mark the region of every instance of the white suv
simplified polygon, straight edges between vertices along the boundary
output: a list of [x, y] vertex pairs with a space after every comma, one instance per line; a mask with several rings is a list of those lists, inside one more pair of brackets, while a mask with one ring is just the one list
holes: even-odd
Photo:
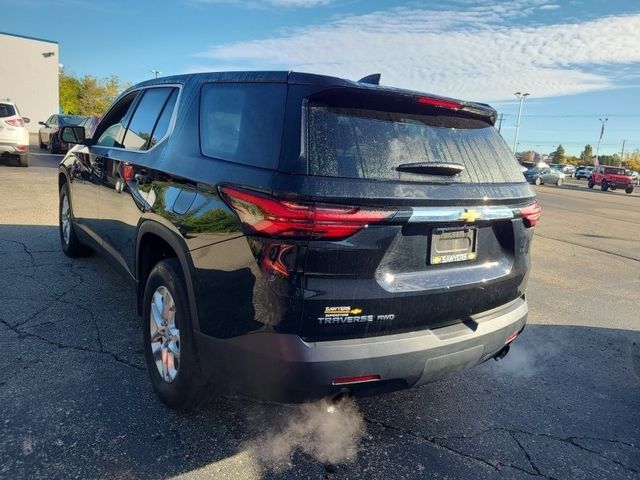
[[17, 106], [9, 101], [4, 100], [0, 100], [0, 156], [13, 156], [18, 158], [20, 167], [29, 167], [29, 161], [28, 151], [29, 143], [29, 133], [24, 123], [29, 123], [30, 119], [20, 115]]

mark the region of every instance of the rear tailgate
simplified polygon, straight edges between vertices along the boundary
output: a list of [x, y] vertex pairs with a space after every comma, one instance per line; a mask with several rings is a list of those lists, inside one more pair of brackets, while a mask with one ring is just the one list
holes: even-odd
[[304, 305], [300, 333], [307, 340], [349, 338], [416, 330], [469, 321], [470, 316], [504, 306], [523, 295], [529, 263], [528, 254], [531, 231], [525, 227], [520, 209], [533, 201], [534, 194], [527, 185], [513, 156], [485, 113], [454, 108], [443, 108], [417, 98], [340, 90], [320, 94], [309, 99], [303, 112], [306, 130], [303, 134], [308, 175], [283, 180], [283, 190], [297, 191], [317, 201], [397, 210], [393, 218], [369, 226], [341, 241], [311, 240], [307, 246], [303, 277]]

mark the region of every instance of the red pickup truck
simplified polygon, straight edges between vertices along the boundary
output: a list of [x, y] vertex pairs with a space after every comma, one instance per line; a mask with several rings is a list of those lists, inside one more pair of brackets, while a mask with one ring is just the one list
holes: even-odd
[[607, 191], [608, 189], [615, 190], [618, 188], [624, 189], [627, 194], [631, 194], [634, 189], [634, 184], [633, 179], [629, 176], [624, 168], [612, 166], [598, 166], [593, 171], [588, 180], [588, 187], [592, 188], [596, 185], [600, 185], [602, 191]]

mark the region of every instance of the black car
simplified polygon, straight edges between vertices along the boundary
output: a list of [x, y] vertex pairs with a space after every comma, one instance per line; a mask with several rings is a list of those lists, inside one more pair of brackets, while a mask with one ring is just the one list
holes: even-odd
[[59, 153], [63, 153], [68, 150], [68, 146], [61, 138], [60, 131], [63, 126], [68, 126], [79, 125], [87, 117], [74, 115], [67, 115], [53, 114], [45, 121], [40, 121], [39, 123], [42, 127], [40, 128], [38, 133], [39, 137], [39, 144], [40, 148], [47, 148], [50, 152], [55, 154]]
[[64, 252], [72, 258], [98, 249], [114, 262], [136, 289], [149, 374], [155, 391], [168, 406], [185, 409], [198, 399], [205, 385], [266, 399], [296, 402], [340, 394], [368, 395], [423, 384], [503, 354], [525, 326], [528, 310], [525, 291], [530, 264], [529, 251], [540, 209], [512, 154], [494, 126], [496, 112], [489, 106], [376, 85], [369, 78], [358, 82], [317, 75], [287, 72], [235, 72], [180, 75], [148, 81], [126, 90], [103, 117], [90, 141], [81, 127], [64, 127], [63, 140], [76, 144], [59, 166], [60, 236]]

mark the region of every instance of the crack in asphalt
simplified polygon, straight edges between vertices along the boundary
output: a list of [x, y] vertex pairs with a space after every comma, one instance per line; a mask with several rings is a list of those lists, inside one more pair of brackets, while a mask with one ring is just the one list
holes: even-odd
[[587, 249], [592, 250], [622, 258], [627, 260], [631, 260], [636, 262], [640, 262], [640, 259], [618, 253], [607, 250], [601, 249], [571, 241], [554, 237], [549, 236], [536, 232], [535, 236], [559, 242], [581, 247]]
[[34, 258], [32, 253], [28, 248], [25, 243], [20, 241], [14, 240], [4, 239], [0, 238], [0, 241], [5, 241], [5, 242], [17, 244], [21, 246], [26, 254], [30, 257], [32, 266], [33, 265], [35, 265], [35, 258]]
[[20, 338], [34, 338], [56, 347], [63, 349], [69, 349], [78, 351], [89, 352], [108, 356], [118, 363], [125, 365], [140, 371], [147, 370], [145, 368], [130, 362], [120, 357], [117, 353], [103, 349], [97, 350], [89, 347], [78, 345], [71, 345], [55, 341], [42, 336], [35, 333], [22, 330], [17, 326], [13, 326], [5, 320], [0, 318], [0, 323], [6, 326], [10, 330], [14, 332]]
[[[598, 456], [603, 459], [611, 462], [628, 471], [635, 473], [640, 473], [640, 471], [617, 460], [611, 458], [602, 452], [585, 447], [576, 442], [583, 440], [600, 441], [623, 445], [640, 451], [638, 446], [621, 440], [584, 436], [576, 436], [560, 437], [545, 433], [531, 432], [517, 428], [493, 427], [470, 435], [450, 436], [428, 436], [405, 428], [397, 427], [381, 421], [365, 417], [365, 422], [380, 426], [386, 429], [399, 432], [427, 442], [431, 444], [456, 454], [479, 462], [490, 467], [499, 472], [502, 467], [509, 467], [533, 476], [542, 477], [549, 480], [559, 480], [559, 479], [543, 472], [535, 463], [531, 455], [514, 434], [543, 437], [564, 443]], [[468, 440], [496, 431], [506, 432], [511, 437], [522, 452], [535, 473], [512, 464], [499, 461], [495, 464], [481, 457], [454, 448], [442, 442], [455, 439]]]
[[[544, 475], [538, 466], [534, 462], [531, 456], [527, 450], [517, 438], [512, 431], [507, 431], [508, 435], [512, 438], [524, 455], [531, 467], [536, 473], [536, 474], [540, 476], [544, 476]], [[552, 477], [547, 477], [550, 478]]]

